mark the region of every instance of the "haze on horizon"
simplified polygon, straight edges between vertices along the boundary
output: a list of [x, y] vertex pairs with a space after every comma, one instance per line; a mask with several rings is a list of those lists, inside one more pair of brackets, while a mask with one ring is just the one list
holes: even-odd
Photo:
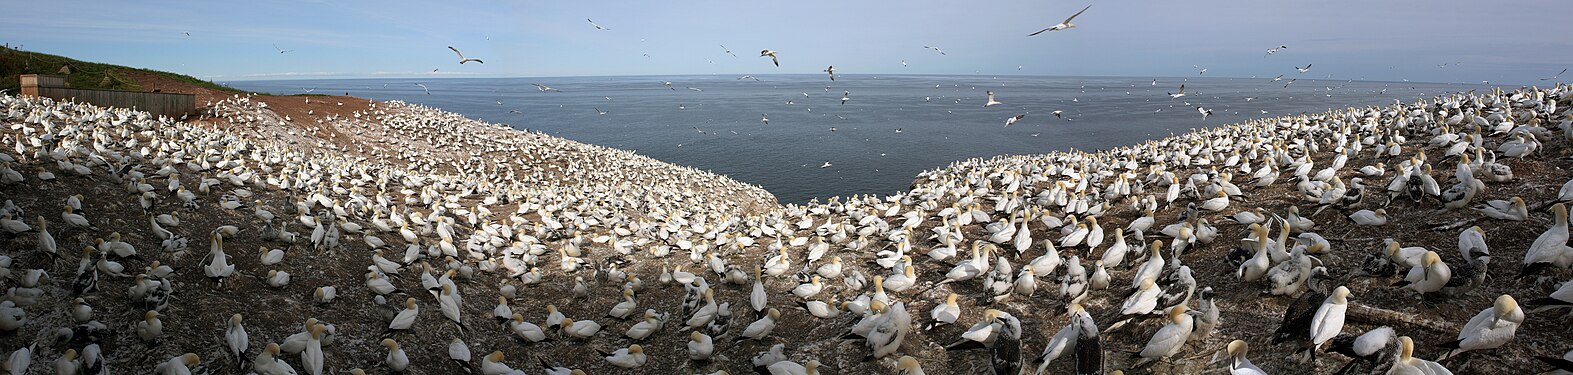
[[[830, 64], [841, 74], [945, 74], [1176, 77], [1265, 77], [1479, 83], [1538, 84], [1573, 64], [1573, 26], [1564, 16], [1573, 13], [1573, 1], [1312, 1], [1290, 2], [1214, 1], [1173, 2], [1010, 1], [984, 4], [931, 0], [890, 3], [814, 1], [796, 2], [704, 1], [672, 4], [661, 2], [530, 2], [466, 1], [455, 3], [397, 1], [348, 4], [312, 1], [259, 2], [109, 1], [10, 2], [0, 17], [0, 41], [15, 47], [95, 61], [171, 71], [217, 81], [308, 78], [592, 76], [707, 74], [818, 74]], [[1093, 7], [1075, 20], [1078, 28], [1025, 36], [1059, 22], [1090, 3]], [[450, 45], [486, 63], [458, 64]], [[758, 53], [765, 48], [780, 53], [779, 69]], [[1265, 50], [1281, 45], [1290, 47], [1269, 57]], [[1293, 69], [1314, 63], [1307, 74]], [[728, 46], [737, 57], [726, 55], [719, 45]], [[611, 30], [597, 30], [587, 18]], [[945, 56], [923, 46], [939, 47]]]

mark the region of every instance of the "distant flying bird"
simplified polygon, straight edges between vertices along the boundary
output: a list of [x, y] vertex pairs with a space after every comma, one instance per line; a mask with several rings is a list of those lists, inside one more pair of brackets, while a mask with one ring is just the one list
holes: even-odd
[[1568, 69], [1564, 68], [1562, 71], [1555, 75], [1549, 78], [1541, 78], [1540, 80], [1544, 81], [1549, 80], [1555, 80], [1559, 78], [1561, 74], [1564, 74]]
[[1061, 110], [1056, 110], [1051, 113], [1057, 118], [1063, 118], [1062, 115], [1063, 111]]
[[833, 66], [833, 65], [826, 67], [828, 68], [822, 71], [826, 72], [828, 76], [829, 75], [830, 80], [834, 81], [835, 79], [835, 70]]
[[1197, 109], [1200, 114], [1202, 114], [1204, 121], [1205, 121], [1207, 117], [1213, 114], [1213, 111], [1209, 109], [1206, 109], [1202, 107], [1198, 106]]
[[670, 89], [670, 90], [675, 91], [675, 89], [670, 81], [663, 81], [663, 84]]
[[703, 90], [698, 88], [692, 87], [686, 87], [687, 89], [698, 92], [702, 92]]
[[453, 46], [446, 47], [451, 50], [458, 55], [459, 59], [460, 59], [459, 63], [462, 64], [472, 61], [479, 63], [485, 63], [479, 59], [465, 58], [463, 54]]
[[1286, 83], [1283, 87], [1286, 88], [1293, 84], [1297, 79], [1291, 79], [1290, 81]]
[[1155, 79], [1153, 80], [1152, 80], [1150, 85], [1152, 86], [1156, 86], [1157, 83]]
[[945, 52], [940, 49], [936, 47], [926, 46], [923, 47], [926, 49], [931, 49], [941, 54], [942, 55], [947, 55]]
[[842, 105], [846, 104], [846, 102], [850, 100], [849, 95], [849, 91], [844, 91], [844, 93], [841, 99], [841, 103]]
[[611, 29], [603, 27], [597, 24], [590, 19], [585, 19], [594, 27], [598, 30], [611, 30]]
[[419, 83], [415, 83], [415, 84], [423, 89], [427, 95], [430, 95], [429, 89], [423, 84]]
[[833, 165], [828, 161], [825, 162], [825, 163], [820, 166], [820, 168], [827, 168]]
[[295, 50], [285, 50], [278, 47], [276, 46], [278, 45], [274, 44], [275, 49], [281, 54], [294, 51]]
[[1306, 67], [1302, 68], [1298, 67], [1293, 67], [1301, 73], [1305, 73], [1311, 68], [1312, 64], [1308, 64]]
[[541, 92], [546, 92], [553, 91], [560, 92], [562, 91], [551, 87], [539, 84], [531, 84], [533, 85]]
[[894, 131], [897, 133], [902, 133], [904, 130], [904, 128], [896, 128]]
[[984, 106], [987, 107], [996, 105], [1005, 104], [1004, 103], [997, 101], [995, 95], [992, 91], [986, 91], [987, 97], [987, 101]]
[[1283, 75], [1281, 74], [1279, 75], [1273, 79], [1272, 80], [1271, 82], [1274, 82], [1281, 81]]
[[185, 35], [189, 37], [190, 36], [191, 36], [189, 32], [183, 32]]
[[761, 120], [764, 125], [768, 125], [769, 123], [768, 114], [766, 113], [767, 114], [762, 114], [762, 120]]
[[1186, 95], [1185, 90], [1185, 86], [1186, 85], [1182, 84], [1179, 89], [1179, 93], [1168, 93], [1168, 94], [1171, 98], [1172, 99], [1183, 97]]
[[1266, 55], [1264, 55], [1264, 59], [1267, 55], [1271, 55], [1276, 53], [1282, 50], [1287, 48], [1288, 47], [1282, 45], [1276, 48], [1271, 48], [1266, 51]]
[[901, 63], [904, 66], [902, 67], [906, 67], [908, 66], [907, 62], [903, 59], [902, 58]]
[[1030, 34], [1027, 36], [1035, 36], [1042, 33], [1050, 31], [1057, 31], [1077, 27], [1071, 21], [1078, 16], [1090, 8], [1091, 4], [1060, 23]]
[[721, 48], [723, 48], [724, 52], [728, 54], [733, 56], [734, 58], [737, 57], [731, 50], [723, 45], [720, 45]]
[[766, 50], [762, 50], [760, 56], [762, 57], [767, 56], [771, 57], [774, 65], [779, 67], [779, 61], [776, 52], [768, 49], [764, 49]]
[[601, 110], [599, 108], [595, 108], [596, 111], [598, 115], [605, 115], [609, 112]]
[[1027, 115], [1025, 114], [1020, 114], [1007, 119], [1005, 122], [1005, 127], [1007, 127], [1012, 124], [1022, 119]]
[[737, 78], [737, 80], [750, 79], [751, 79], [755, 81], [759, 81], [759, 79], [750, 75], [744, 75], [744, 76]]

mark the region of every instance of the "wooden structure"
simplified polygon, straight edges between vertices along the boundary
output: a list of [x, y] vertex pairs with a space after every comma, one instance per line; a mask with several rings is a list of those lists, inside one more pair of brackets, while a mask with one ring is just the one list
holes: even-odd
[[193, 112], [195, 108], [195, 94], [186, 94], [108, 90], [79, 89], [69, 88], [65, 76], [28, 74], [20, 76], [21, 94], [50, 98], [58, 100], [69, 100], [89, 103], [95, 105], [128, 108], [144, 111], [157, 115], [176, 117]]

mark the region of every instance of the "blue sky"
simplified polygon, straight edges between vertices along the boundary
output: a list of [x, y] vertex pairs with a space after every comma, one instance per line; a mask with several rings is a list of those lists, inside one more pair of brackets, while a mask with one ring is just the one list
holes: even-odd
[[[469, 77], [817, 73], [832, 64], [843, 74], [933, 74], [1131, 76], [1189, 77], [1206, 67], [1206, 76], [1319, 78], [1517, 84], [1533, 84], [1573, 65], [1573, 1], [1004, 1], [992, 2], [919, 0], [901, 1], [386, 1], [368, 2], [268, 1], [5, 1], [0, 18], [0, 42], [76, 58], [173, 71], [219, 81], [259, 79], [399, 77]], [[1094, 6], [1075, 21], [1077, 28], [1029, 37], [1025, 35], [1056, 23], [1090, 3]], [[486, 63], [460, 65], [449, 44]], [[761, 49], [777, 50], [783, 66], [777, 68], [758, 55]], [[1266, 49], [1280, 45], [1290, 48], [1264, 58]], [[1303, 76], [1292, 67], [1314, 64]], [[947, 56], [922, 48], [926, 45], [941, 48]], [[595, 30], [586, 18], [612, 30]], [[730, 47], [737, 57], [725, 55], [720, 45]], [[294, 52], [279, 54], [272, 45]]]

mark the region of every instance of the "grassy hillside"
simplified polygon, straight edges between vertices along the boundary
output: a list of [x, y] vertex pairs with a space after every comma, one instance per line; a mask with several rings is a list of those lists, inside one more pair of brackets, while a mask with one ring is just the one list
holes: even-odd
[[72, 88], [128, 90], [139, 91], [138, 83], [125, 74], [131, 71], [140, 71], [165, 76], [178, 81], [209, 89], [241, 94], [240, 91], [188, 76], [179, 74], [100, 63], [81, 61], [60, 56], [22, 50], [0, 49], [0, 90], [7, 90], [12, 93], [19, 91], [19, 74], [61, 74], [62, 67], [70, 67], [67, 81]]

